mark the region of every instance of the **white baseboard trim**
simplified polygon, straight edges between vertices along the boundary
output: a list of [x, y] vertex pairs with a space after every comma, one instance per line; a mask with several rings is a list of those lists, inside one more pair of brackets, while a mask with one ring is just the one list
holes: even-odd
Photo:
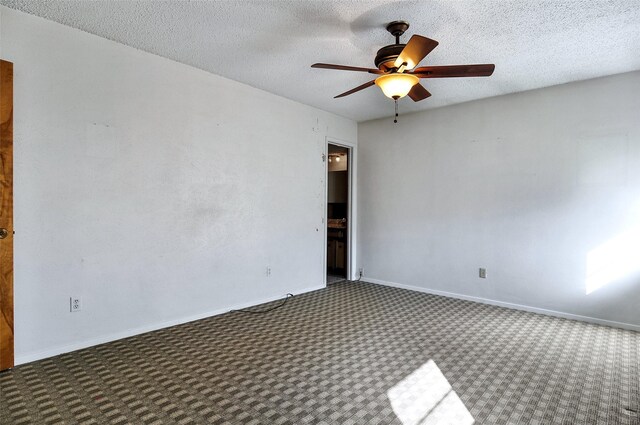
[[[281, 296], [276, 296], [222, 308], [160, 323], [149, 325], [110, 334], [75, 343], [57, 346], [40, 351], [16, 355], [15, 362], [16, 366], [27, 363], [86, 348], [153, 331], [194, 321], [226, 313], [232, 310], [244, 309], [261, 304], [278, 300], [284, 298]], [[292, 293], [297, 295], [325, 288], [327, 286], [319, 285], [298, 290]]]
[[562, 312], [524, 305], [517, 304], [489, 299], [437, 290], [376, 279], [365, 277], [363, 281], [368, 283], [405, 289], [430, 294], [486, 304], [551, 316], [580, 321], [618, 328], [637, 331], [640, 332], [640, 325], [619, 322]]

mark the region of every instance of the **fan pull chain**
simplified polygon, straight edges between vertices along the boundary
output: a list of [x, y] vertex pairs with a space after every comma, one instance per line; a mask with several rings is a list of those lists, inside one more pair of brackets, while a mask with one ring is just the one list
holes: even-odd
[[398, 111], [398, 103], [397, 99], [394, 99], [395, 105], [395, 114], [394, 123], [397, 123]]

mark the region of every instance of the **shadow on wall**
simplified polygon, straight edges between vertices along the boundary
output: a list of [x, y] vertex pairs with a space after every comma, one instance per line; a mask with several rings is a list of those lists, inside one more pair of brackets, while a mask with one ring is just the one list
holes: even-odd
[[432, 359], [424, 364], [386, 392], [394, 412], [403, 425], [443, 425], [447, 424], [472, 425], [475, 421], [436, 364]]
[[640, 225], [621, 233], [590, 251], [587, 253], [586, 282], [586, 293], [587, 295], [607, 285], [635, 275], [640, 275]]

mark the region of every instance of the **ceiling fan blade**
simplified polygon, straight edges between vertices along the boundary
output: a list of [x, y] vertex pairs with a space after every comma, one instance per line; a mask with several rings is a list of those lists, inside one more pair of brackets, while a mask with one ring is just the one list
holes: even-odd
[[313, 68], [331, 69], [338, 70], [353, 71], [362, 72], [366, 72], [374, 74], [384, 74], [385, 72], [378, 69], [366, 68], [341, 65], [321, 63], [316, 63], [310, 66]]
[[375, 80], [372, 80], [346, 92], [345, 92], [334, 97], [334, 98], [338, 98], [347, 96], [354, 93], [369, 87], [375, 85]]
[[410, 91], [409, 90], [408, 96], [415, 102], [417, 102], [427, 98], [431, 96], [431, 93], [419, 83], [415, 85], [414, 85]]
[[396, 60], [394, 65], [397, 69], [404, 63], [406, 63], [406, 69], [412, 69], [427, 55], [438, 45], [437, 41], [418, 35], [413, 35]]
[[476, 64], [474, 65], [461, 65], [439, 66], [427, 66], [414, 69], [412, 73], [420, 78], [437, 78], [460, 77], [472, 77], [491, 76], [495, 68], [495, 64]]

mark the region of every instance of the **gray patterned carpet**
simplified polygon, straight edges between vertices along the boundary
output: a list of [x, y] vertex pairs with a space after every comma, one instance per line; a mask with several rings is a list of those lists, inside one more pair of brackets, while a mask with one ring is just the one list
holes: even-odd
[[605, 327], [369, 284], [344, 282], [322, 290], [291, 298], [283, 307], [266, 314], [231, 313], [31, 363], [0, 374], [0, 423], [5, 424], [104, 424], [456, 424], [586, 424], [638, 424], [640, 384], [640, 333]]

